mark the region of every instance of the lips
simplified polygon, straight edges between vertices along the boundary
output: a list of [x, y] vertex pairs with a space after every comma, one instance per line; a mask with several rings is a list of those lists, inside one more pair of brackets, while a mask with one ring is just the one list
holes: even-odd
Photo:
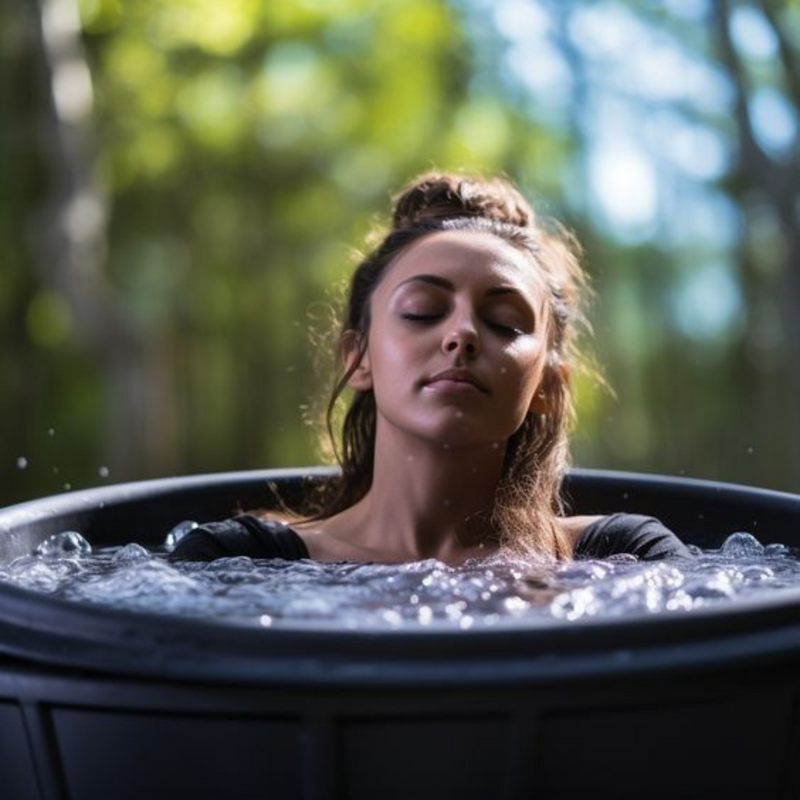
[[467, 370], [459, 369], [448, 369], [436, 374], [425, 382], [425, 386], [438, 387], [444, 388], [449, 386], [456, 389], [462, 386], [465, 389], [472, 388], [484, 393], [488, 393], [488, 389], [474, 374]]

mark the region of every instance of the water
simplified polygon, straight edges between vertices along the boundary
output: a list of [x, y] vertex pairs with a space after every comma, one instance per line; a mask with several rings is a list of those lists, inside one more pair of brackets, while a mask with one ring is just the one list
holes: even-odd
[[470, 561], [456, 569], [434, 560], [395, 565], [346, 563], [326, 564], [309, 561], [253, 560], [246, 557], [225, 558], [209, 563], [168, 563], [167, 554], [196, 523], [184, 522], [168, 533], [161, 548], [151, 551], [137, 544], [94, 550], [78, 532], [65, 531], [50, 538], [32, 554], [0, 566], [0, 581], [67, 600], [125, 609], [213, 619], [239, 625], [270, 627], [329, 624], [350, 629], [441, 627], [468, 629], [523, 622], [532, 626], [579, 623], [584, 620], [643, 614], [684, 613], [748, 597], [769, 595], [800, 586], [800, 563], [795, 552], [782, 544], [763, 545], [749, 533], [733, 533], [718, 550], [695, 550], [696, 558], [641, 563], [631, 556], [543, 565], [500, 556]]

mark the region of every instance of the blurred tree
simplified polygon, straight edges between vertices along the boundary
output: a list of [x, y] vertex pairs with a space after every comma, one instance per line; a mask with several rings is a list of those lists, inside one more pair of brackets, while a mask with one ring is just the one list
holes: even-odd
[[582, 380], [583, 406], [575, 451], [581, 465], [691, 474], [797, 490], [800, 485], [800, 418], [797, 128], [799, 2], [731, 0], [495, 0], [295, 0], [278, 4], [250, 0], [29, 0], [0, 6], [0, 291], [2, 452], [0, 502], [16, 501], [64, 488], [177, 473], [316, 462], [316, 436], [303, 425], [301, 409], [326, 388], [315, 383], [306, 331], [352, 263], [351, 244], [361, 244], [394, 190], [415, 172], [432, 167], [507, 172], [547, 212], [566, 220], [584, 241], [600, 297], [595, 309], [597, 346], [618, 399]]
[[[605, 1], [562, 3], [552, 0], [502, 0], [494, 4], [464, 1], [460, 4], [471, 18], [474, 48], [494, 55], [482, 63], [483, 79], [528, 114], [529, 125], [565, 132], [568, 155], [554, 161], [560, 180], [552, 195], [585, 241], [600, 296], [596, 315], [597, 345], [619, 399], [590, 393], [577, 443], [579, 463], [695, 475], [797, 490], [800, 486], [800, 369], [798, 215], [800, 211], [798, 142], [798, 26], [800, 3], [675, 0], [666, 3]], [[541, 169], [529, 171], [532, 187], [541, 179]]]

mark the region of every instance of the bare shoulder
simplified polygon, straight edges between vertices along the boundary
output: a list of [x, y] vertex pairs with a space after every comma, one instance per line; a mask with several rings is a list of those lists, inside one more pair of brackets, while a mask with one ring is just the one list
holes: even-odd
[[599, 515], [581, 515], [577, 516], [564, 517], [560, 519], [562, 530], [574, 548], [587, 526], [588, 527], [603, 517]]

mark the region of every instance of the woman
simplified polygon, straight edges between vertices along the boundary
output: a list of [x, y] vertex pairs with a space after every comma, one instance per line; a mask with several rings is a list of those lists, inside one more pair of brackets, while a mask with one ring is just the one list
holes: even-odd
[[341, 477], [327, 485], [318, 512], [287, 525], [246, 515], [197, 529], [179, 543], [172, 558], [202, 560], [232, 555], [391, 563], [434, 558], [453, 566], [503, 550], [519, 555], [551, 559], [631, 553], [643, 559], [690, 554], [678, 538], [655, 519], [621, 514], [603, 517], [563, 517], [559, 489], [568, 464], [568, 430], [574, 412], [570, 376], [578, 364], [577, 337], [584, 321], [580, 308], [587, 288], [573, 239], [558, 227], [541, 223], [520, 193], [506, 180], [432, 174], [416, 178], [396, 199], [392, 229], [357, 268], [352, 279], [340, 346], [344, 371], [328, 406], [329, 427], [335, 405], [348, 385], [355, 392], [342, 429]]

